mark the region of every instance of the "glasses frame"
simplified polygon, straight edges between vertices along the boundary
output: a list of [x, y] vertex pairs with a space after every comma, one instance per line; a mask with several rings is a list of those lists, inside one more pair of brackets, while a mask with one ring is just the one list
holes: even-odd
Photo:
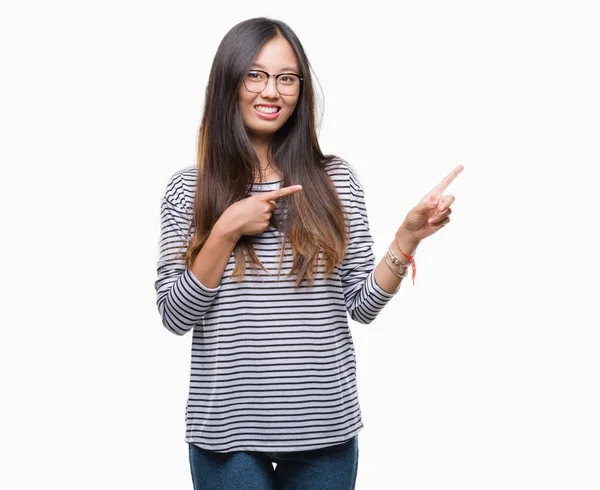
[[298, 73], [288, 72], [276, 74], [271, 74], [263, 70], [255, 69], [251, 69], [246, 73], [255, 72], [259, 72], [265, 74], [267, 78], [265, 86], [263, 89], [257, 92], [253, 90], [250, 90], [246, 84], [246, 78], [244, 78], [244, 85], [246, 89], [250, 92], [255, 93], [260, 93], [264, 91], [268, 86], [268, 82], [271, 77], [275, 77], [276, 85], [276, 89], [280, 95], [285, 96], [289, 96], [296, 95], [297, 91], [291, 94], [282, 94], [279, 90], [278, 86], [279, 78], [284, 75], [292, 75], [298, 78], [300, 82], [298, 88], [302, 85], [303, 79]]

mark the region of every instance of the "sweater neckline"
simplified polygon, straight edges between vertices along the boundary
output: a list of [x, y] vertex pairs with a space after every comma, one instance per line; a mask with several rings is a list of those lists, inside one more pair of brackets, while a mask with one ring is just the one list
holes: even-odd
[[281, 179], [277, 180], [264, 182], [259, 182], [261, 183], [256, 182], [251, 185], [255, 186], [260, 186], [273, 185], [279, 183], [283, 181], [283, 179]]

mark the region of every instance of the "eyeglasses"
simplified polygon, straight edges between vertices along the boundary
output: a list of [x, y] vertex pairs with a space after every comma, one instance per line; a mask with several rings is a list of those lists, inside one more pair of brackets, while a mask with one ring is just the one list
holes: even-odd
[[260, 70], [249, 70], [244, 79], [244, 85], [250, 92], [259, 93], [265, 90], [268, 84], [268, 81], [271, 76], [275, 77], [276, 81], [276, 88], [281, 95], [294, 95], [298, 90], [303, 79], [303, 78], [296, 74], [292, 73], [270, 74], [267, 72]]

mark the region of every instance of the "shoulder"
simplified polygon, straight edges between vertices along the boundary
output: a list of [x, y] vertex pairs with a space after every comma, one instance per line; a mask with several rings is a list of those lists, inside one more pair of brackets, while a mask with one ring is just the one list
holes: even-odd
[[178, 170], [171, 175], [168, 181], [164, 195], [164, 199], [168, 201], [173, 205], [183, 210], [189, 209], [193, 204], [195, 192], [197, 176], [197, 170], [195, 166], [189, 166]]
[[325, 169], [335, 186], [341, 198], [344, 195], [354, 195], [358, 192], [362, 192], [362, 187], [357, 170], [348, 162], [344, 159], [336, 157], [326, 163], [325, 164]]

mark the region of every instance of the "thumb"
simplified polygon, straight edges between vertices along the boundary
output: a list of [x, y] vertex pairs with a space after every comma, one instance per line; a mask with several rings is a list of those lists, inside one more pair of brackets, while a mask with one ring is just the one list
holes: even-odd
[[437, 206], [441, 197], [441, 194], [435, 193], [433, 194], [429, 194], [424, 197], [418, 205], [414, 208], [414, 212], [421, 215], [425, 215], [426, 214]]

